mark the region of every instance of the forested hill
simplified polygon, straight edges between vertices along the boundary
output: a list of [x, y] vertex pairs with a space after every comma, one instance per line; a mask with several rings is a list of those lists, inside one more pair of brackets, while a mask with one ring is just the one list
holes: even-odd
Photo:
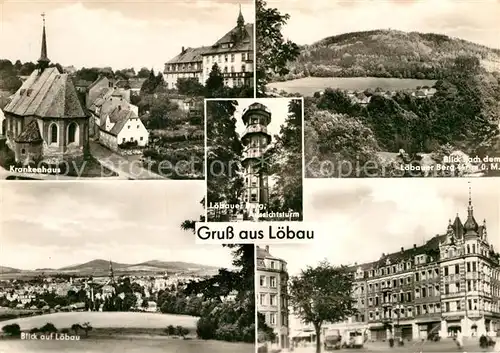
[[290, 64], [290, 74], [288, 79], [306, 76], [329, 77], [361, 77], [365, 76], [426, 79], [440, 79], [453, 64], [456, 56], [474, 56], [479, 58], [483, 67], [488, 71], [500, 71], [500, 49], [494, 49], [467, 41], [438, 34], [428, 33], [406, 32], [394, 30], [375, 30], [371, 31], [347, 33], [325, 38], [313, 44], [301, 47], [301, 53], [297, 60]]

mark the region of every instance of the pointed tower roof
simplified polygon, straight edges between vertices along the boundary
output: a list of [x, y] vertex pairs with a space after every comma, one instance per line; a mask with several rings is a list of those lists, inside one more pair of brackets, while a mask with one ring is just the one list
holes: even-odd
[[455, 219], [453, 223], [453, 230], [454, 228], [456, 238], [462, 238], [464, 233], [463, 226], [458, 213], [457, 212]]
[[114, 279], [114, 273], [112, 265], [112, 261], [110, 259], [109, 264], [109, 277], [111, 281], [112, 283]]
[[466, 221], [464, 225], [464, 230], [466, 235], [477, 235], [478, 233], [479, 226], [474, 217], [473, 212], [473, 208], [471, 198], [471, 188], [469, 184], [469, 191], [468, 212], [468, 216]]
[[239, 6], [239, 14], [237, 20], [237, 26], [239, 27], [243, 27], [245, 23], [244, 18], [242, 14], [241, 7], [241, 3]]
[[45, 28], [45, 13], [42, 13], [43, 23], [42, 39], [41, 48], [41, 54], [39, 60], [38, 58], [39, 67], [43, 69], [44, 68], [48, 67], [48, 65], [50, 62], [47, 52], [46, 29]]

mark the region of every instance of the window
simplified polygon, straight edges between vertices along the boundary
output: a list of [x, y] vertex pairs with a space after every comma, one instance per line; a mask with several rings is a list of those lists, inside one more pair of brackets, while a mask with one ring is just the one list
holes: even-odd
[[471, 263], [469, 262], [467, 262], [467, 272], [471, 272]]
[[276, 277], [272, 276], [270, 278], [270, 287], [272, 288], [276, 288]]
[[456, 264], [455, 267], [455, 274], [459, 274], [460, 273], [460, 269], [458, 264]]
[[122, 143], [123, 143], [127, 140], [125, 138], [122, 138]]
[[445, 304], [445, 312], [450, 312], [450, 304], [451, 303], [447, 302]]
[[24, 155], [26, 154], [26, 150], [24, 149], [25, 148], [21, 149], [21, 154]]
[[235, 60], [235, 55], [233, 54], [231, 54], [231, 62], [234, 62]]
[[449, 270], [448, 272], [448, 267], [445, 267], [444, 270], [444, 275], [447, 276], [448, 276], [449, 272], [448, 274]]
[[449, 294], [450, 293], [449, 290], [449, 284], [445, 284], [445, 294]]
[[275, 306], [277, 305], [277, 299], [276, 294], [270, 294], [270, 305]]
[[73, 143], [75, 143], [77, 140], [77, 124], [73, 122], [69, 124], [68, 129], [68, 144]]
[[270, 313], [269, 315], [269, 319], [270, 325], [274, 326], [275, 324], [276, 326], [276, 320], [277, 322], [276, 317], [277, 317], [276, 313]]
[[143, 137], [141, 135], [140, 140], [141, 141], [143, 141]]
[[418, 283], [419, 279], [419, 273], [415, 273], [415, 281], [417, 281]]
[[139, 125], [137, 125], [137, 129], [139, 129]]
[[50, 127], [50, 143], [57, 143], [58, 141], [58, 127], [54, 122]]
[[127, 128], [130, 129], [130, 125], [128, 125]]
[[260, 276], [260, 286], [263, 287], [266, 285], [265, 276]]
[[260, 294], [260, 305], [265, 305], [266, 303], [266, 295], [264, 294]]

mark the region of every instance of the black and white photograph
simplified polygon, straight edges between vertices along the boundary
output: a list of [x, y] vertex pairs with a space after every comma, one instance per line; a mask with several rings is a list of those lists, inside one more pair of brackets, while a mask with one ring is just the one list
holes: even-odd
[[500, 24], [500, 2], [487, 0], [471, 1], [438, 0], [406, 1], [273, 1], [256, 0], [257, 95], [277, 97], [305, 96], [305, 178], [418, 177], [476, 177], [500, 175]]
[[37, 182], [9, 183], [2, 191], [0, 226], [0, 352], [100, 352], [251, 353], [255, 352], [254, 245], [227, 246], [195, 244], [194, 223], [203, 216], [204, 181], [152, 182], [103, 182], [88, 183], [72, 182]]
[[477, 179], [461, 178], [435, 179], [415, 179], [410, 187], [406, 179], [342, 179], [325, 189], [323, 180], [305, 180], [311, 196], [305, 206], [308, 220], [321, 222], [327, 234], [314, 243], [261, 246], [257, 248], [256, 288], [257, 306], [259, 314], [258, 327], [259, 351], [282, 348], [282, 352], [315, 353], [337, 350], [341, 352], [356, 348], [366, 352], [497, 352], [500, 344], [500, 224], [499, 185], [493, 178]]
[[106, 1], [77, 0], [48, 2], [0, 2], [0, 9], [0, 127], [0, 179], [29, 180], [121, 179], [128, 180], [176, 179], [204, 180], [204, 130], [203, 97], [254, 97], [254, 28], [255, 12], [253, 0], [211, 0], [110, 2]]
[[302, 221], [303, 215], [303, 102], [302, 98], [265, 99], [205, 99], [206, 119], [206, 175], [207, 195], [206, 202], [208, 222], [257, 221]]

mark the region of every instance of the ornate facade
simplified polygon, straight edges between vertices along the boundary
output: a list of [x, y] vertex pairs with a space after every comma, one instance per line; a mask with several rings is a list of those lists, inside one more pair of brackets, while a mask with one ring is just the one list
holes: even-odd
[[452, 336], [459, 331], [466, 337], [477, 336], [484, 334], [491, 335], [500, 329], [500, 271], [499, 256], [488, 242], [486, 220], [480, 226], [475, 219], [470, 193], [466, 220], [464, 224], [457, 213], [454, 222], [450, 220], [445, 234], [437, 235], [421, 246], [414, 245], [410, 250], [402, 248], [399, 252], [383, 255], [378, 261], [357, 265], [353, 269], [355, 284], [354, 296], [357, 302], [358, 314], [346, 323], [329, 325], [330, 327], [365, 331], [372, 340], [385, 340], [391, 332], [406, 339], [426, 339], [431, 335], [438, 335], [442, 338]]
[[289, 316], [287, 298], [288, 273], [287, 272], [286, 261], [272, 256], [269, 251], [269, 246], [262, 248], [257, 246], [256, 296], [257, 308], [258, 312], [264, 315], [267, 324], [274, 329], [276, 335], [276, 339], [273, 343], [282, 349], [289, 347]]

